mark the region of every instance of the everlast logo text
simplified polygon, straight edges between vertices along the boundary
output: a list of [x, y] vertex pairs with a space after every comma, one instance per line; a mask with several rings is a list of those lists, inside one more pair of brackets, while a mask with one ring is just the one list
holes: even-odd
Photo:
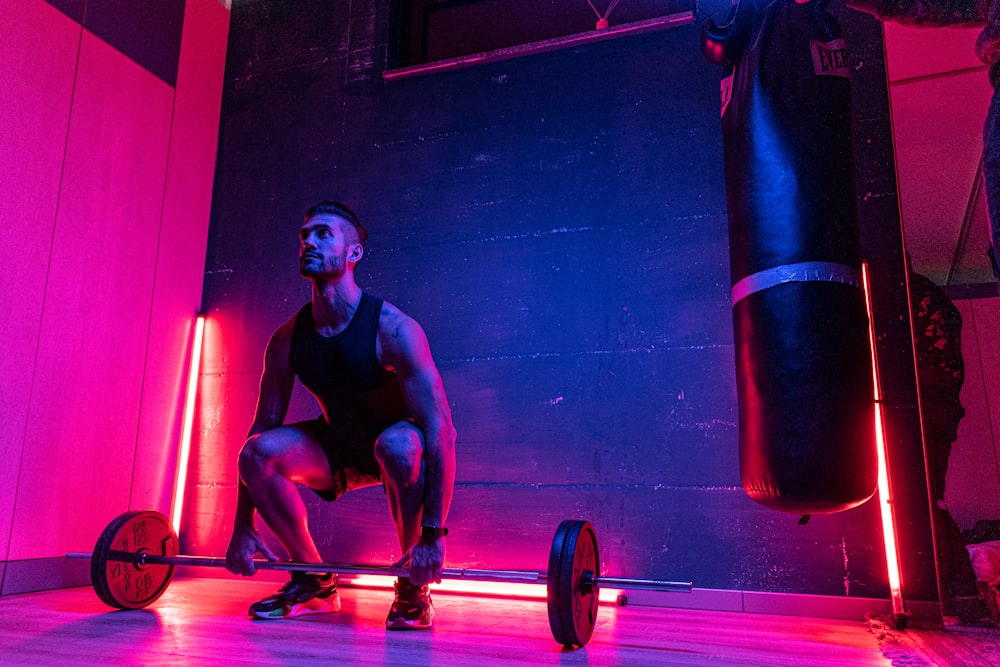
[[851, 79], [851, 70], [849, 64], [845, 40], [841, 38], [828, 42], [810, 41], [811, 50], [815, 74], [837, 76]]

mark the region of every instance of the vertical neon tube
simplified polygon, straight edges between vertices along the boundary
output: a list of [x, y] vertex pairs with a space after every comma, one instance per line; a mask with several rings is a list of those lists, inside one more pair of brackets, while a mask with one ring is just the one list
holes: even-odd
[[190, 365], [185, 396], [181, 440], [179, 449], [176, 474], [170, 518], [175, 534], [179, 534], [183, 505], [195, 410], [205, 322], [205, 315], [197, 314], [195, 322], [194, 340], [192, 344]]
[[889, 585], [894, 617], [905, 614], [901, 590], [899, 563], [895, 524], [892, 509], [892, 504], [888, 474], [882, 412], [882, 398], [878, 368], [872, 306], [870, 292], [868, 266], [867, 262], [862, 262], [862, 275], [869, 325], [869, 333], [874, 385], [875, 411], [875, 427], [878, 469], [878, 483], [879, 505], [886, 559]]

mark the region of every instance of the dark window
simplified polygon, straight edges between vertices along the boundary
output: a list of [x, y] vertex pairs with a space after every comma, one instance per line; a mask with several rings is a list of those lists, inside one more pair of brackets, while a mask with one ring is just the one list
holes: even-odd
[[645, 21], [694, 9], [695, 0], [589, 0], [471, 0], [396, 0], [394, 4], [395, 23], [398, 35], [398, 52], [391, 67], [405, 67], [541, 42], [597, 30], [599, 20], [606, 14], [609, 28], [613, 29], [632, 23]]

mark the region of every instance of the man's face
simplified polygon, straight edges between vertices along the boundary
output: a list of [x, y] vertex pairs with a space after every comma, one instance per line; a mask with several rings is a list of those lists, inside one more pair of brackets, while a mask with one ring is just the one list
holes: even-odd
[[349, 222], [336, 215], [330, 214], [317, 214], [304, 223], [299, 231], [300, 245], [299, 250], [300, 274], [307, 278], [336, 278], [344, 273], [349, 257], [355, 262], [360, 257], [360, 244], [353, 242], [353, 235], [348, 236], [346, 232], [351, 226]]

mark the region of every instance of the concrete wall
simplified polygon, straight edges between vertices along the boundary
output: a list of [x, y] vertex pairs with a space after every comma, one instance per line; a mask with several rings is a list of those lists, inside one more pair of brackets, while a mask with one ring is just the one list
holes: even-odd
[[[446, 383], [460, 437], [449, 555], [451, 565], [544, 570], [552, 532], [562, 517], [588, 518], [596, 524], [608, 573], [691, 580], [699, 587], [847, 596], [888, 596], [876, 503], [797, 525], [798, 518], [766, 510], [746, 499], [738, 473], [725, 195], [719, 122], [719, 72], [698, 51], [698, 23], [709, 16], [724, 17], [729, 3], [702, 3], [694, 25], [401, 80], [383, 80], [391, 45], [389, 1], [313, 2], [257, 2], [234, 6], [205, 288], [209, 324], [185, 546], [199, 553], [222, 553], [228, 540], [235, 500], [235, 458], [252, 417], [264, 345], [271, 332], [308, 300], [308, 285], [296, 275], [296, 233], [304, 208], [323, 198], [341, 199], [357, 210], [372, 234], [358, 277], [364, 288], [393, 302], [424, 324]], [[900, 545], [912, 599], [936, 600], [912, 366], [881, 29], [867, 17], [847, 17], [855, 63], [859, 203], [865, 255], [871, 262], [884, 387], [895, 400], [886, 409], [894, 457], [901, 462], [895, 500], [907, 532]], [[321, 551], [328, 560], [387, 562], [399, 556], [382, 493], [372, 488], [327, 505], [303, 490]], [[319, 412], [307, 394], [296, 393], [288, 419], [312, 418]]]

